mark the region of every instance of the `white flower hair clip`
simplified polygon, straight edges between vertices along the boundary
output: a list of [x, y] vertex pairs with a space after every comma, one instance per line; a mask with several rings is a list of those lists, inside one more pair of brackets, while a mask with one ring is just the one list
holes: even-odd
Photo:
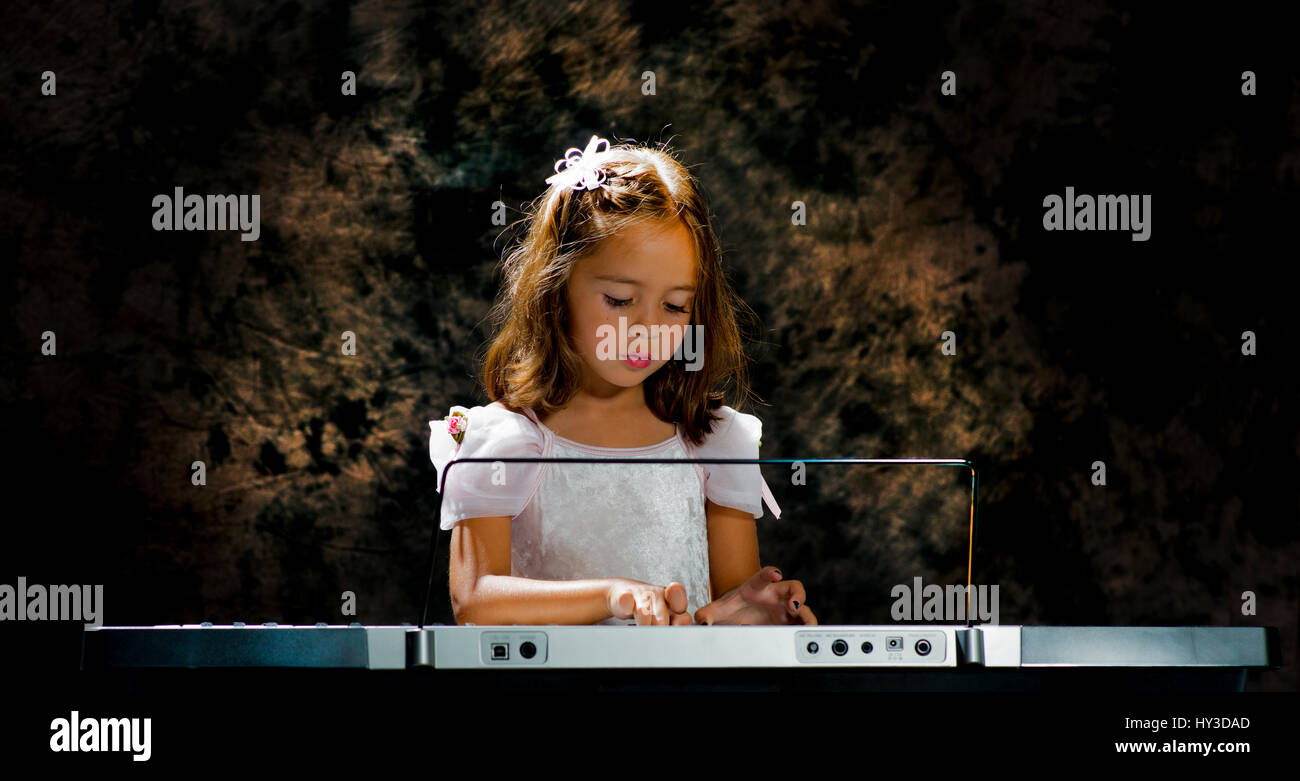
[[[545, 180], [548, 185], [555, 183], [565, 186], [571, 186], [576, 190], [593, 190], [603, 185], [606, 177], [605, 172], [599, 165], [598, 154], [609, 150], [609, 140], [593, 135], [584, 151], [575, 147], [567, 150], [564, 158], [556, 161], [555, 166], [556, 174]], [[603, 143], [604, 149], [599, 148]]]

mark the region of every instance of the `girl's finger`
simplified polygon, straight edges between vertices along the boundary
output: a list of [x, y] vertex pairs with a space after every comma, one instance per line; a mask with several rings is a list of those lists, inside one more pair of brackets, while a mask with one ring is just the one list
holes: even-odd
[[818, 622], [815, 616], [807, 604], [801, 603], [797, 617], [799, 622], [805, 625], [812, 626], [817, 626]]
[[653, 616], [654, 611], [653, 606], [652, 599], [649, 593], [641, 592], [637, 597], [636, 623], [638, 626], [645, 625], [651, 625], [654, 623]]
[[773, 582], [780, 580], [781, 576], [779, 569], [775, 567], [770, 566], [762, 568], [751, 577], [750, 584], [755, 587], [761, 588]]
[[674, 581], [665, 588], [665, 598], [670, 612], [677, 613], [684, 612], [687, 608], [688, 600], [684, 585], [678, 582]]
[[756, 601], [762, 604], [772, 606], [781, 606], [785, 613], [791, 616], [797, 613], [799, 607], [795, 604], [796, 600], [800, 605], [804, 600], [804, 594], [801, 584], [797, 581], [783, 581], [769, 584], [768, 588], [761, 594], [761, 598]]
[[786, 582], [788, 589], [785, 595], [785, 599], [787, 607], [792, 613], [796, 613], [800, 610], [800, 606], [806, 601], [806, 595], [804, 587], [800, 581], [796, 580]]
[[653, 619], [652, 623], [657, 626], [666, 626], [670, 624], [670, 612], [665, 601], [656, 594], [652, 597], [653, 613]]
[[629, 591], [625, 591], [620, 596], [618, 602], [618, 607], [621, 613], [616, 617], [622, 619], [635, 618], [636, 606], [635, 596]]

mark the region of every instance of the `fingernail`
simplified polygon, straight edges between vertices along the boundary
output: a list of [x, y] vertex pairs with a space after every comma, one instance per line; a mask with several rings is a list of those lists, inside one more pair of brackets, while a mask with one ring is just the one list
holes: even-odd
[[779, 576], [781, 575], [781, 571], [778, 569], [776, 569], [775, 571], [774, 569], [774, 573]]
[[793, 605], [796, 611], [798, 610], [800, 606], [800, 602], [796, 600], [794, 602], [793, 600]]

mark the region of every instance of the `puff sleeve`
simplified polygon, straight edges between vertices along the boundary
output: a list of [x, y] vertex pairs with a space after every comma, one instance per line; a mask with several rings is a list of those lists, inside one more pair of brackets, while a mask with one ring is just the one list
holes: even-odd
[[[762, 503], [766, 502], [775, 517], [779, 518], [781, 511], [763, 478], [758, 464], [702, 464], [706, 497], [717, 504], [748, 512], [756, 519], [763, 516]], [[701, 458], [758, 459], [763, 424], [756, 416], [738, 412], [725, 404], [717, 410], [720, 418], [715, 425], [715, 429], [695, 451], [695, 456]]]
[[542, 456], [542, 435], [528, 418], [494, 404], [470, 408], [452, 407], [452, 412], [461, 412], [468, 419], [459, 444], [448, 428], [448, 420], [430, 420], [429, 454], [436, 470], [442, 497], [440, 528], [449, 531], [457, 522], [469, 518], [500, 516], [516, 516], [522, 512], [536, 491], [541, 475], [542, 463], [460, 463], [447, 470], [450, 461], [468, 458], [537, 458]]

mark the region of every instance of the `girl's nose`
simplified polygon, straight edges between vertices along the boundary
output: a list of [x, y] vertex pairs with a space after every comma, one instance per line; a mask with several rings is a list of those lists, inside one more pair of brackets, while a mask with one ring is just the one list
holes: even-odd
[[654, 322], [654, 311], [652, 306], [645, 302], [638, 303], [638, 305], [634, 314], [634, 319], [628, 325], [637, 324], [647, 328]]

